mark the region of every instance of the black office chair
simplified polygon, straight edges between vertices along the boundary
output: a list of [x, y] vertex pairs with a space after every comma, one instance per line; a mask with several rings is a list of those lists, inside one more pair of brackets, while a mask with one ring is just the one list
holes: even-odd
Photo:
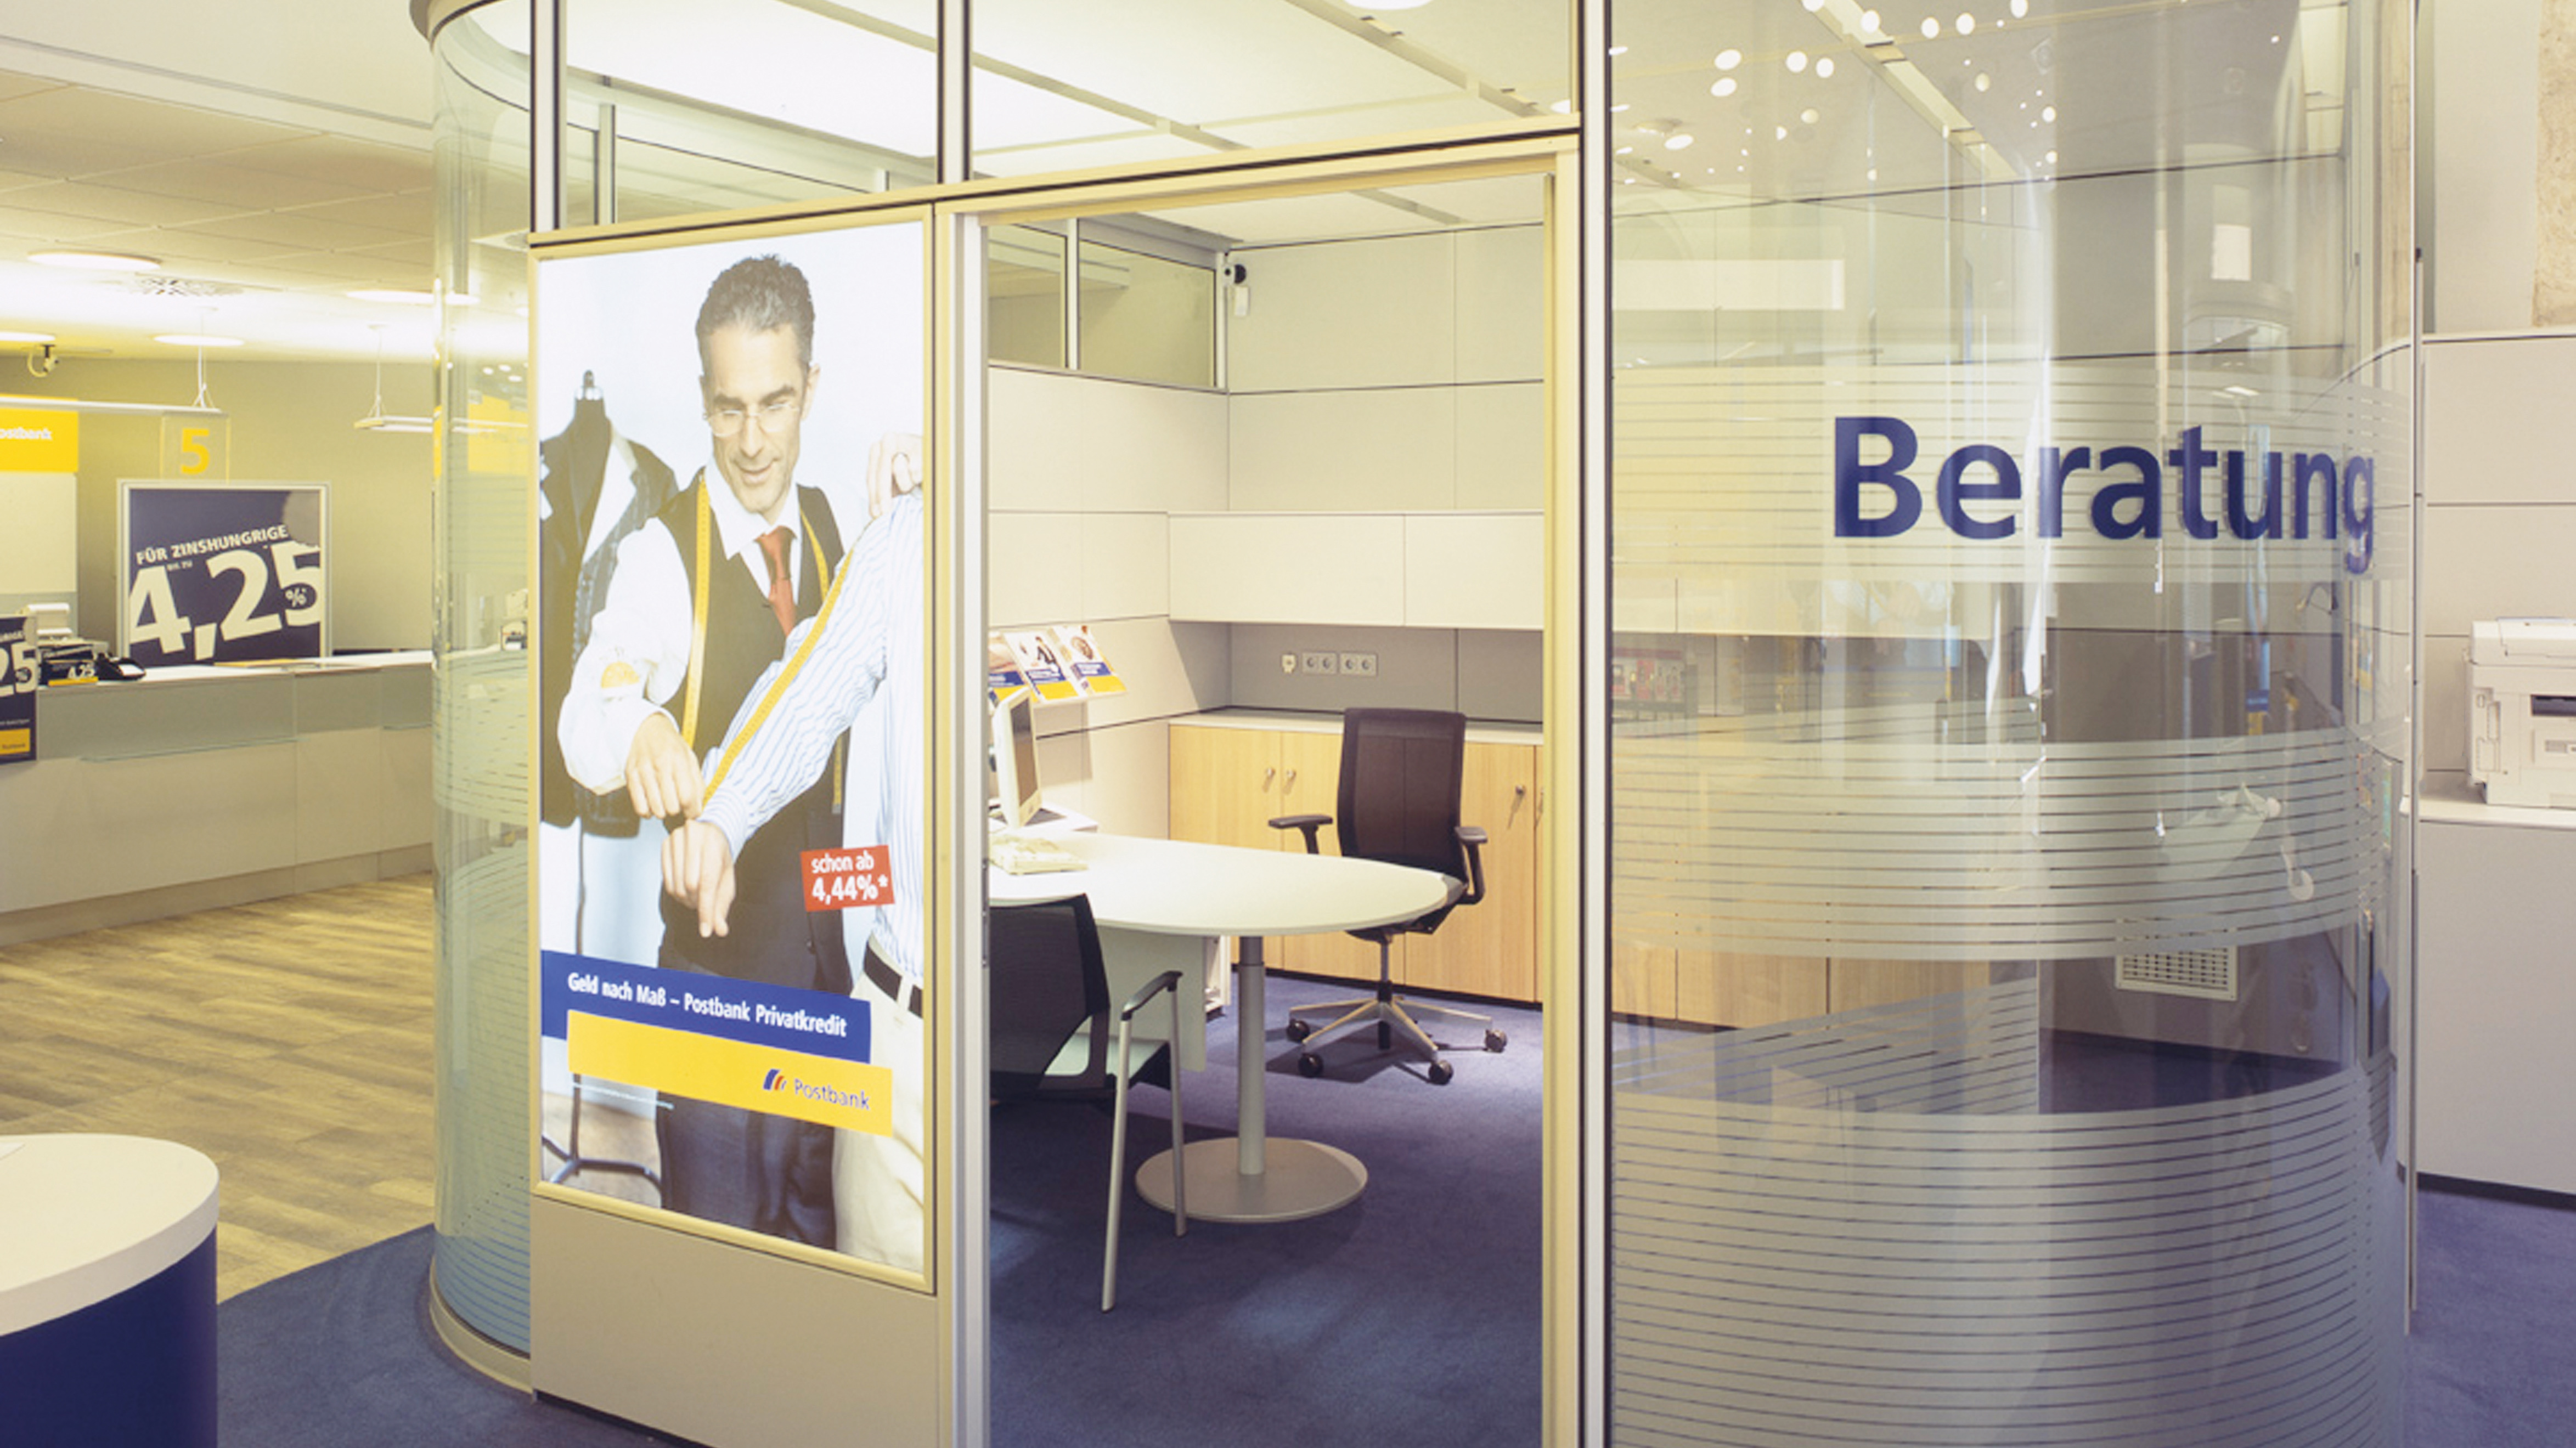
[[[1113, 1122], [1101, 1304], [1103, 1312], [1113, 1309], [1121, 1212], [1128, 1086], [1137, 1079], [1169, 1088], [1172, 1144], [1176, 1162], [1173, 1209], [1175, 1236], [1187, 1232], [1184, 1174], [1176, 1168], [1184, 1140], [1177, 1072], [1172, 1069], [1171, 1044], [1180, 1038], [1180, 972], [1164, 972], [1115, 1008], [1115, 1026], [1095, 919], [1086, 896], [1076, 895], [1061, 900], [992, 906], [988, 914], [990, 965], [990, 1088], [993, 1099], [1067, 1101], [1109, 1105]], [[1169, 1034], [1158, 1038], [1136, 1033], [1133, 1018], [1158, 993], [1170, 998]]]
[[[1463, 883], [1465, 890], [1440, 908], [1413, 920], [1348, 932], [1379, 946], [1380, 968], [1376, 992], [1368, 997], [1331, 1001], [1290, 1012], [1289, 1039], [1306, 1044], [1347, 1026], [1375, 1022], [1379, 1049], [1390, 1049], [1397, 1032], [1431, 1059], [1427, 1075], [1433, 1084], [1446, 1084], [1454, 1073], [1435, 1042], [1413, 1017], [1415, 1012], [1482, 1024], [1484, 1050], [1500, 1052], [1508, 1041], [1489, 1016], [1396, 996], [1391, 981], [1391, 942], [1398, 934], [1434, 932], [1454, 908], [1476, 904], [1484, 898], [1480, 851], [1487, 838], [1483, 829], [1459, 824], [1465, 748], [1463, 714], [1442, 711], [1356, 708], [1345, 710], [1336, 815], [1293, 815], [1269, 820], [1272, 828], [1302, 830], [1308, 853], [1319, 853], [1319, 828], [1336, 825], [1340, 854], [1429, 870]], [[1322, 1075], [1322, 1057], [1310, 1048], [1298, 1057], [1301, 1075]], [[1319, 1027], [1304, 1016], [1340, 1013]]]

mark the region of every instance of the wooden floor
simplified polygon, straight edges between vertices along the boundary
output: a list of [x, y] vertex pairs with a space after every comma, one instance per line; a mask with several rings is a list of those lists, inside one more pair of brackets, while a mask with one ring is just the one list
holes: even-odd
[[170, 1138], [204, 1151], [220, 1169], [219, 1295], [223, 1297], [428, 1222], [433, 1212], [432, 887], [425, 874], [0, 948], [0, 1133], [106, 1132]]

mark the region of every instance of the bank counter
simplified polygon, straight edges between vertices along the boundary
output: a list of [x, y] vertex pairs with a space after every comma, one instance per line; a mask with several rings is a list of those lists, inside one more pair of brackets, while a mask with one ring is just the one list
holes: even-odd
[[425, 870], [430, 865], [431, 671], [427, 651], [269, 665], [163, 668], [137, 680], [48, 687], [37, 693], [36, 759], [0, 767], [0, 945]]
[[172, 1142], [116, 1135], [0, 1136], [0, 1385], [0, 1442], [38, 1444], [151, 1444], [163, 1448], [212, 1448], [216, 1441], [216, 1271], [217, 1169], [203, 1154]]

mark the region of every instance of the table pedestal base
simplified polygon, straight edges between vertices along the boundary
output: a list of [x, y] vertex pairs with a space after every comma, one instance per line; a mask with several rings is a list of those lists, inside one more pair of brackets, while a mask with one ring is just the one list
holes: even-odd
[[[1357, 1199], [1367, 1182], [1366, 1168], [1353, 1156], [1329, 1145], [1296, 1139], [1268, 1138], [1264, 1144], [1264, 1170], [1256, 1175], [1241, 1172], [1238, 1140], [1218, 1138], [1188, 1143], [1185, 1162], [1188, 1212], [1192, 1219], [1242, 1223], [1285, 1222], [1323, 1214]], [[1146, 1201], [1167, 1211], [1172, 1208], [1173, 1154], [1167, 1149], [1140, 1165], [1135, 1182]]]

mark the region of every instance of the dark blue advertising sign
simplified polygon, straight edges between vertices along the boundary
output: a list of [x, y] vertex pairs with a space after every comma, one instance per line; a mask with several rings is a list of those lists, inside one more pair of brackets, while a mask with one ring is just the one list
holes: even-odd
[[40, 680], [30, 621], [26, 616], [0, 616], [0, 764], [30, 761], [35, 755], [35, 692]]
[[128, 482], [124, 489], [122, 649], [143, 666], [321, 657], [327, 652], [326, 487], [321, 484], [211, 485]]

